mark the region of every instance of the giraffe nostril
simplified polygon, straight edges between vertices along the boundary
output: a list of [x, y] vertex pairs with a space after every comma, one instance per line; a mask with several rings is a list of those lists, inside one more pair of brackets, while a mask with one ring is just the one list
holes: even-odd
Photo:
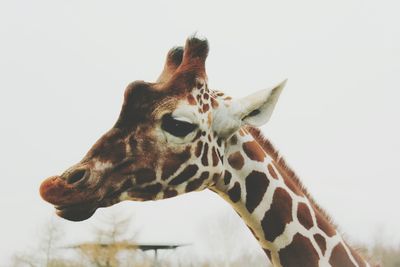
[[66, 180], [68, 184], [72, 184], [77, 182], [81, 180], [85, 177], [86, 171], [85, 169], [80, 169], [73, 171], [66, 179]]

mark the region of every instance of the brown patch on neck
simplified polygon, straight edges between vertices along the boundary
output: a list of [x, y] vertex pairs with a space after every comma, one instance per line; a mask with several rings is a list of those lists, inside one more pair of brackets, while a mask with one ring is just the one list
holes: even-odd
[[209, 147], [208, 143], [205, 143], [204, 146], [203, 154], [201, 160], [201, 161], [203, 165], [204, 166], [208, 166], [208, 151]]
[[256, 171], [252, 171], [245, 179], [246, 191], [246, 207], [250, 214], [251, 213], [257, 208], [257, 207], [261, 202], [266, 192], [270, 182], [265, 174], [261, 172]]
[[266, 240], [272, 242], [279, 236], [284, 232], [286, 225], [292, 221], [292, 199], [289, 194], [285, 189], [279, 187], [275, 190], [271, 206], [269, 210], [267, 210], [261, 222], [262, 229], [263, 229]]
[[340, 244], [336, 245], [332, 252], [329, 262], [332, 266], [333, 267], [356, 267], [352, 262], [349, 257], [349, 256], [341, 242]]
[[199, 142], [198, 140], [195, 151], [195, 155], [196, 157], [200, 157], [203, 146], [203, 142], [200, 140]]
[[224, 176], [224, 184], [227, 185], [230, 183], [232, 176], [232, 174], [228, 171], [226, 169]]
[[240, 152], [241, 151], [238, 151], [232, 154], [228, 157], [228, 162], [233, 168], [237, 170], [241, 170], [244, 164], [244, 159]]
[[237, 182], [235, 182], [233, 187], [232, 188], [228, 190], [228, 195], [231, 200], [231, 201], [235, 203], [239, 201], [241, 197], [241, 188], [239, 183]]
[[212, 150], [212, 156], [213, 166], [217, 166], [219, 161], [218, 160], [219, 158], [216, 151], [216, 149], [213, 145]]
[[312, 227], [313, 227], [313, 222], [311, 214], [307, 204], [300, 202], [298, 205], [297, 212], [297, 216], [300, 223], [308, 230]]
[[287, 246], [279, 251], [279, 256], [281, 265], [285, 267], [297, 267], [301, 266], [314, 267], [318, 267], [319, 256], [317, 252], [313, 246], [310, 240], [301, 234], [297, 233], [293, 238], [292, 242]]
[[210, 175], [209, 172], [206, 171], [201, 174], [199, 178], [194, 179], [194, 180], [189, 182], [186, 187], [185, 191], [188, 192], [194, 191], [198, 189], [209, 176]]
[[314, 234], [314, 238], [321, 250], [322, 255], [324, 255], [326, 250], [326, 241], [324, 237], [322, 235], [318, 234]]
[[265, 152], [259, 144], [254, 140], [255, 141], [251, 141], [243, 143], [243, 149], [246, 155], [252, 160], [262, 162], [264, 161], [266, 155]]

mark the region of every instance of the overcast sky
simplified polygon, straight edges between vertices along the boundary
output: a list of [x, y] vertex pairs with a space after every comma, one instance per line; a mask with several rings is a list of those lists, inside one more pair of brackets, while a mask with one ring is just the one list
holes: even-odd
[[[34, 244], [41, 225], [55, 214], [53, 208], [39, 198], [38, 187], [43, 178], [60, 173], [81, 159], [97, 138], [114, 124], [120, 110], [125, 85], [134, 80], [154, 81], [161, 71], [166, 52], [174, 45], [182, 45], [187, 37], [195, 32], [208, 38], [210, 47], [207, 69], [210, 87], [222, 90], [236, 98], [272, 85], [286, 78], [290, 79], [279, 101], [269, 124], [262, 129], [280, 150], [314, 197], [331, 215], [350, 241], [367, 243], [381, 235], [390, 243], [400, 243], [399, 213], [400, 89], [400, 21], [398, 1], [347, 0], [335, 1], [247, 1], [185, 1], [25, 0], [0, 0], [0, 184], [0, 265], [12, 254]], [[199, 224], [221, 220], [229, 207], [217, 196], [207, 191], [152, 203], [127, 203], [99, 211], [88, 221], [80, 223], [63, 221], [69, 241], [73, 242], [86, 236], [89, 229], [101, 215], [115, 210], [135, 214], [142, 231], [142, 242], [194, 242], [202, 235]]]

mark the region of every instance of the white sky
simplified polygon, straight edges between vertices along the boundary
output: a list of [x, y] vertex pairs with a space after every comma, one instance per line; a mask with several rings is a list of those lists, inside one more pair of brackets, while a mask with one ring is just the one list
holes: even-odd
[[[166, 52], [174, 45], [182, 45], [187, 37], [195, 32], [208, 38], [211, 49], [207, 64], [210, 87], [220, 89], [236, 97], [271, 85], [285, 78], [290, 78], [270, 122], [263, 130], [280, 150], [314, 197], [332, 216], [350, 240], [368, 243], [381, 234], [389, 243], [400, 242], [399, 220], [400, 150], [399, 104], [400, 92], [400, 21], [398, 1], [347, 0], [337, 1], [248, 1], [246, 5], [241, 1], [145, 1], [65, 0], [0, 0], [0, 170], [1, 177], [0, 198], [0, 265], [13, 253], [36, 243], [38, 228], [54, 214], [53, 208], [39, 198], [38, 187], [44, 178], [61, 172], [81, 159], [97, 138], [114, 124], [120, 110], [124, 87], [133, 80], [154, 80], [161, 71]], [[208, 191], [154, 203], [126, 203], [96, 213], [94, 217], [83, 223], [64, 222], [70, 242], [86, 237], [89, 228], [101, 215], [115, 209], [135, 214], [142, 231], [142, 241], [195, 242], [202, 234], [198, 225], [221, 219], [228, 205]]]

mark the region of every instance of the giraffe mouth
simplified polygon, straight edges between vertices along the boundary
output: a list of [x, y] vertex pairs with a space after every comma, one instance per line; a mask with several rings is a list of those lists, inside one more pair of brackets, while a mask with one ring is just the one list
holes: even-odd
[[89, 219], [96, 211], [98, 208], [107, 207], [115, 204], [120, 201], [118, 201], [119, 197], [124, 190], [122, 187], [121, 189], [111, 192], [105, 196], [102, 200], [96, 201], [84, 202], [68, 205], [55, 205], [56, 213], [59, 216], [65, 219], [72, 221], [81, 221]]
[[58, 176], [53, 176], [43, 181], [40, 187], [40, 194], [44, 200], [50, 203], [55, 207], [57, 215], [65, 219], [72, 221], [81, 221], [89, 219], [94, 214], [98, 208], [107, 207], [111, 206], [121, 201], [120, 197], [122, 193], [127, 192], [130, 200], [139, 201], [153, 200], [158, 192], [162, 189], [159, 183], [141, 188], [135, 188], [129, 179], [124, 182], [120, 187], [111, 187], [105, 192], [102, 190], [91, 190], [85, 189], [80, 186], [75, 186], [67, 183]]

